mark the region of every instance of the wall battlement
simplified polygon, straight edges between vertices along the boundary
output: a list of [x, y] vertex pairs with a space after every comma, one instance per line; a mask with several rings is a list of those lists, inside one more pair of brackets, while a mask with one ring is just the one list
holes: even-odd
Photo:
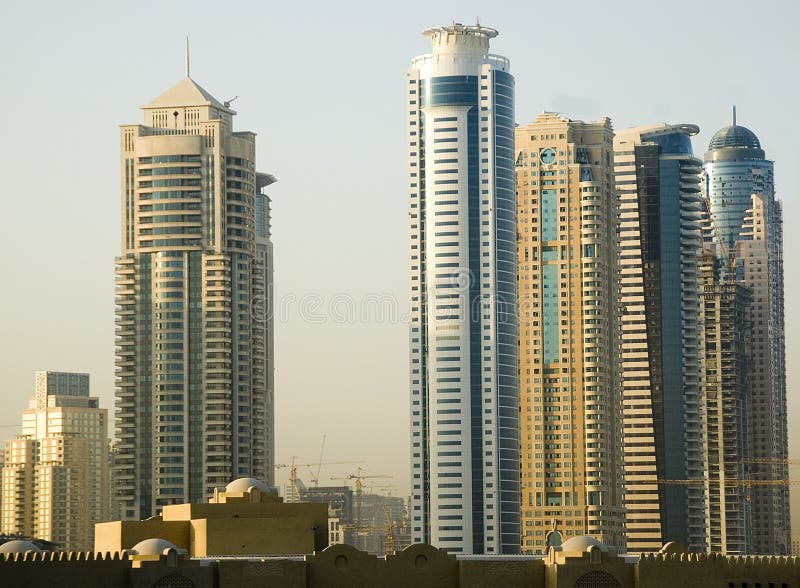
[[373, 556], [347, 545], [335, 545], [312, 554], [292, 556], [254, 556], [191, 558], [181, 550], [170, 548], [149, 559], [137, 561], [134, 552], [35, 552], [0, 554], [0, 575], [5, 585], [35, 588], [57, 585], [63, 588], [151, 588], [155, 586], [191, 586], [195, 588], [232, 588], [264, 586], [302, 588], [431, 586], [437, 588], [494, 588], [500, 585], [511, 588], [570, 588], [593, 585], [614, 586], [621, 588], [673, 588], [677, 586], [701, 586], [705, 588], [800, 588], [800, 558], [776, 556], [727, 556], [720, 554], [671, 553], [646, 554], [636, 559], [590, 546], [585, 552], [569, 552], [558, 558], [555, 551], [545, 558], [530, 556], [457, 556], [424, 544], [415, 544], [401, 551], [384, 557]]

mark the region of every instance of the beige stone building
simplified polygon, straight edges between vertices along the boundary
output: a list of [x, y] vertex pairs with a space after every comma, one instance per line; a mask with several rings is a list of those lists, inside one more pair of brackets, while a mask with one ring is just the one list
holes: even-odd
[[522, 474], [522, 548], [524, 553], [542, 553], [549, 547], [571, 537], [589, 534], [611, 545], [624, 548], [620, 403], [615, 387], [616, 329], [614, 276], [616, 257], [613, 169], [613, 133], [610, 119], [587, 123], [544, 112], [533, 123], [516, 128], [516, 177], [518, 212], [518, 260]]
[[2, 471], [3, 506], [0, 532], [20, 534], [55, 542], [66, 549], [88, 549], [92, 546], [94, 523], [108, 519], [109, 468], [108, 463], [108, 418], [106, 409], [99, 408], [98, 398], [89, 396], [89, 375], [44, 371], [36, 373], [36, 390], [29, 408], [22, 414], [22, 434], [5, 444], [5, 464]]
[[95, 552], [117, 552], [133, 548], [142, 541], [157, 539], [170, 542], [179, 549], [184, 549], [192, 557], [278, 555], [308, 553], [325, 548], [328, 544], [328, 508], [326, 504], [296, 503], [284, 503], [280, 497], [261, 481], [249, 478], [241, 478], [230, 483], [222, 490], [215, 490], [208, 504], [178, 504], [165, 506], [159, 516], [140, 521], [114, 521], [96, 525]]
[[144, 122], [121, 127], [121, 254], [116, 258], [117, 399], [114, 492], [123, 519], [136, 520], [156, 515], [165, 505], [204, 501], [216, 488], [237, 477], [251, 476], [273, 482], [273, 456], [272, 247], [270, 237], [269, 197], [261, 190], [276, 178], [255, 172], [256, 133], [233, 130], [234, 111], [197, 84], [188, 76], [143, 107]]

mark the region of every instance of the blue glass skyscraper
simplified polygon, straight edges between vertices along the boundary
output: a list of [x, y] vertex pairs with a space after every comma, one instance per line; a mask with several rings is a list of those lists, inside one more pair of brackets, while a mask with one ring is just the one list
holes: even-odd
[[699, 309], [698, 286], [698, 258], [701, 248], [700, 160], [693, 156], [691, 138], [700, 128], [691, 124], [661, 125], [624, 130], [615, 137], [615, 172], [620, 209], [620, 287], [622, 307], [621, 340], [621, 382], [626, 430], [624, 436], [628, 549], [633, 552], [657, 550], [666, 541], [679, 541], [698, 551], [706, 548], [703, 485], [682, 485], [671, 481], [702, 478], [703, 472]]

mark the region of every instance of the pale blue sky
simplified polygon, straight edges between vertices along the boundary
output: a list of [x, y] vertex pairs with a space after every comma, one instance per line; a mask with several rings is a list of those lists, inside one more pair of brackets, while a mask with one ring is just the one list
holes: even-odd
[[[517, 83], [517, 121], [526, 124], [544, 109], [587, 121], [608, 114], [617, 128], [665, 121], [701, 125], [694, 149], [701, 157], [713, 131], [729, 123], [731, 103], [738, 105], [739, 123], [755, 131], [776, 167], [776, 187], [786, 207], [785, 263], [790, 421], [800, 420], [800, 403], [792, 392], [800, 380], [798, 291], [800, 286], [798, 179], [798, 4], [789, 0], [738, 1], [404, 2], [25, 2], [7, 0], [0, 5], [0, 110], [4, 113], [0, 146], [3, 207], [0, 217], [0, 398], [3, 408], [0, 437], [13, 435], [33, 386], [34, 370], [90, 371], [94, 392], [110, 410], [113, 405], [113, 258], [119, 251], [119, 124], [141, 122], [139, 108], [183, 77], [183, 35], [191, 35], [192, 77], [222, 101], [238, 95], [236, 129], [258, 132], [258, 167], [280, 180], [272, 189], [277, 294], [287, 310], [276, 322], [277, 461], [315, 461], [323, 434], [327, 434], [327, 459], [366, 459], [369, 473], [394, 475], [399, 494], [408, 488], [407, 348], [406, 325], [400, 320], [342, 319], [346, 295], [358, 302], [374, 294], [396, 299], [400, 314], [405, 312], [408, 281], [404, 74], [412, 57], [430, 50], [420, 31], [427, 26], [476, 20], [501, 31], [491, 50], [510, 58]], [[319, 295], [325, 321], [302, 320], [299, 300]], [[790, 428], [793, 454], [800, 457], [800, 434]], [[321, 477], [348, 473], [346, 466], [331, 467]]]

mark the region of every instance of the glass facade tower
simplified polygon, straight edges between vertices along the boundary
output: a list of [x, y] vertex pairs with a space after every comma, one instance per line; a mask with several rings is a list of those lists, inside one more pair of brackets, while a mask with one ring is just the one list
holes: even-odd
[[706, 550], [704, 485], [684, 483], [689, 479], [701, 480], [704, 471], [703, 416], [701, 385], [701, 334], [698, 269], [701, 246], [701, 218], [700, 177], [702, 162], [693, 155], [691, 137], [699, 132], [697, 125], [654, 125], [623, 130], [615, 138], [615, 180], [619, 207], [620, 321], [621, 342], [620, 369], [625, 429], [623, 437], [626, 478], [626, 521], [629, 552], [656, 551], [667, 541], [679, 541], [695, 550]]
[[753, 293], [748, 312], [749, 332], [747, 339], [748, 357], [748, 414], [749, 476], [755, 481], [749, 486], [752, 523], [752, 552], [764, 554], [787, 554], [790, 548], [789, 501], [788, 485], [781, 482], [788, 479], [785, 357], [782, 211], [781, 202], [774, 197], [773, 162], [767, 159], [758, 139], [751, 130], [736, 124], [735, 111], [733, 125], [721, 129], [713, 136], [705, 156], [705, 191], [709, 213], [710, 233], [723, 282], [745, 285]]
[[412, 540], [427, 543], [458, 553], [518, 553], [520, 548], [520, 521], [516, 285], [516, 206], [514, 180], [514, 81], [506, 58], [489, 54], [489, 40], [498, 33], [486, 27], [455, 24], [426, 30], [423, 34], [432, 40], [432, 53], [415, 58], [407, 75], [411, 297], [410, 353], [412, 498], [411, 505]]

